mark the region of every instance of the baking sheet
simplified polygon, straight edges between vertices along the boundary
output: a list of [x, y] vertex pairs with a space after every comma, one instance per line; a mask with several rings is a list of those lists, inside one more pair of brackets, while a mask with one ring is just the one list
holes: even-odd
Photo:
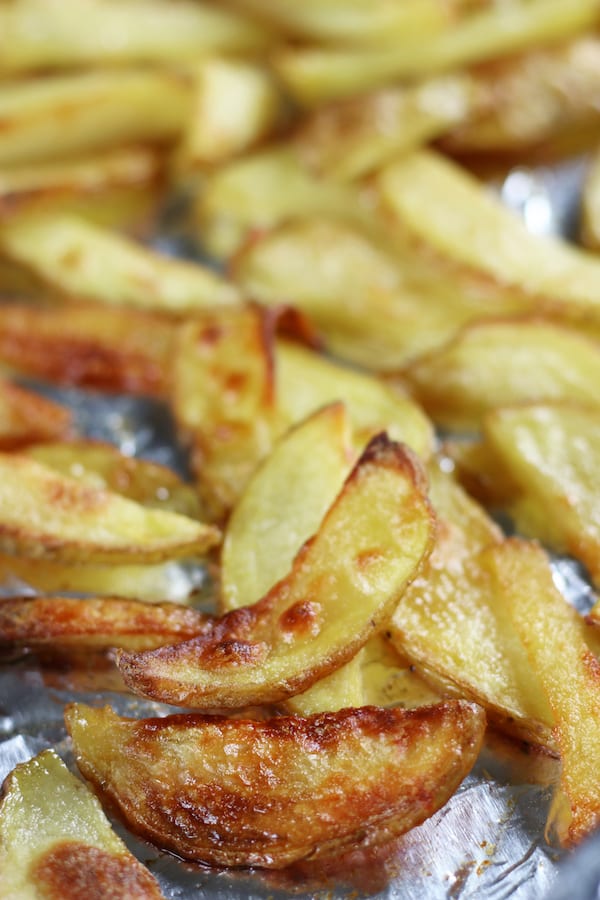
[[[525, 747], [491, 734], [474, 770], [444, 808], [426, 822], [373, 856], [354, 852], [321, 868], [306, 863], [280, 873], [211, 870], [188, 865], [133, 839], [118, 823], [115, 828], [155, 875], [166, 897], [186, 900], [200, 896], [216, 900], [280, 900], [294, 896], [329, 899], [370, 897], [391, 900], [470, 898], [533, 900], [548, 897], [550, 889], [562, 890], [558, 874], [566, 855], [544, 839], [544, 828], [551, 798], [551, 785], [557, 774], [557, 763]], [[94, 672], [77, 676], [67, 668], [40, 668], [34, 655], [0, 664], [0, 779], [16, 765], [52, 745], [76, 772], [65, 735], [62, 714], [64, 704], [74, 699], [90, 703], [110, 703], [120, 714], [140, 716], [168, 713], [168, 708], [103, 688]], [[111, 397], [70, 389], [37, 388], [73, 408], [81, 432], [117, 444], [125, 454], [146, 456], [186, 473], [186, 457], [173, 442], [173, 428], [167, 409], [154, 402], [119, 396]], [[576, 230], [578, 189], [586, 161], [578, 160], [557, 168], [531, 171], [519, 168], [494, 185], [505, 201], [520, 212], [534, 232], [571, 235]], [[556, 584], [583, 613], [593, 604], [593, 594], [580, 568], [570, 560], [554, 560]], [[162, 250], [189, 255], [193, 248], [170, 209], [157, 243]], [[211, 594], [202, 569], [176, 565], [174, 575]], [[589, 894], [577, 892], [585, 887], [576, 867], [576, 889], [566, 868], [570, 897], [597, 897], [597, 877], [589, 873]], [[582, 848], [595, 861], [596, 855]]]

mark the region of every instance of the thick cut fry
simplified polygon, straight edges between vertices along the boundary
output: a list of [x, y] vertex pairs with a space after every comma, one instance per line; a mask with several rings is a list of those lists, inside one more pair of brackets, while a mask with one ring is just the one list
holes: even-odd
[[360, 49], [297, 48], [285, 49], [275, 55], [274, 64], [282, 79], [295, 98], [306, 105], [316, 105], [325, 101], [346, 96], [401, 79], [415, 79], [519, 52], [536, 46], [560, 42], [596, 24], [600, 14], [597, 0], [581, 0], [577, 3], [567, 0], [517, 0], [508, 4], [494, 3], [422, 42], [408, 36], [399, 38], [395, 46]]
[[179, 315], [217, 306], [236, 304], [239, 299], [236, 289], [223, 278], [204, 266], [166, 257], [141, 246], [128, 238], [74, 216], [42, 213], [13, 218], [0, 229], [0, 251], [35, 274], [41, 281], [58, 294], [114, 306], [124, 306]]
[[84, 386], [114, 392], [127, 392], [135, 394], [164, 395], [167, 390], [169, 368], [175, 340], [175, 324], [155, 314], [100, 306], [68, 306], [53, 309], [6, 303], [0, 305], [0, 360], [18, 372], [61, 384]]
[[600, 321], [600, 263], [594, 256], [557, 239], [531, 234], [519, 217], [483, 190], [480, 183], [457, 165], [427, 150], [408, 155], [387, 167], [378, 177], [378, 188], [384, 205], [398, 226], [456, 262], [471, 267], [497, 282], [537, 298], [538, 307], [573, 319], [587, 318], [594, 323]]
[[520, 532], [548, 543], [554, 549], [572, 554], [586, 565], [595, 584], [600, 586], [600, 490], [598, 478], [600, 467], [600, 413], [599, 409], [556, 404], [552, 405], [534, 405], [502, 409], [490, 414], [484, 421], [485, 436], [520, 490], [520, 495], [510, 504], [510, 511]]
[[283, 97], [270, 73], [260, 65], [224, 58], [211, 58], [185, 70], [192, 81], [192, 106], [184, 134], [176, 152], [176, 169], [185, 171], [204, 168], [225, 161], [247, 150], [275, 129], [278, 123], [283, 120]]
[[300, 859], [333, 856], [352, 846], [373, 847], [385, 843], [425, 819], [444, 804], [473, 765], [484, 734], [484, 717], [480, 708], [462, 701], [410, 711], [388, 710], [366, 707], [307, 717], [282, 717], [263, 721], [184, 715], [135, 721], [118, 717], [110, 708], [94, 709], [77, 703], [66, 708], [66, 720], [80, 768], [135, 832], [182, 857], [218, 865], [280, 868]]
[[278, 701], [300, 692], [351, 659], [377, 629], [382, 627], [431, 546], [433, 519], [427, 500], [422, 470], [410, 452], [380, 436], [369, 444], [314, 536], [297, 555], [289, 573], [254, 605], [232, 611], [214, 623], [214, 629], [206, 637], [144, 654], [122, 654], [117, 662], [127, 684], [143, 695], [197, 708], [240, 707], [250, 704]]
[[201, 554], [219, 541], [219, 529], [168, 511], [145, 508], [131, 500], [105, 490], [80, 483], [76, 479], [58, 474], [51, 469], [23, 455], [0, 454], [0, 551], [67, 562], [118, 563], [157, 562]]
[[49, 647], [54, 650], [69, 649], [103, 649], [117, 647], [138, 651], [192, 638], [204, 631], [211, 619], [194, 609], [176, 604], [149, 604], [136, 600], [111, 597], [68, 598], [59, 596], [44, 597], [18, 597], [0, 601], [0, 646]]
[[[171, 142], [180, 134], [189, 112], [190, 92], [185, 80], [171, 72], [141, 69], [118, 71], [102, 70], [19, 81], [0, 83], [0, 165], [15, 166], [97, 151], [136, 142]], [[0, 36], [5, 36], [0, 25]]]
[[491, 573], [482, 553], [487, 546], [501, 543], [501, 532], [481, 509], [447, 475], [431, 470], [431, 499], [438, 518], [438, 531], [436, 545], [422, 572], [403, 594], [388, 630], [394, 645], [416, 665], [419, 672], [439, 690], [474, 700], [485, 707], [490, 719], [503, 729], [521, 738], [554, 750], [551, 731], [554, 722], [540, 685], [499, 599], [494, 594]]
[[405, 374], [418, 400], [437, 423], [453, 430], [478, 429], [483, 416], [496, 407], [528, 402], [561, 400], [600, 405], [597, 386], [600, 382], [600, 345], [569, 328], [541, 320], [523, 320], [477, 322], [466, 326], [449, 344], [414, 362], [406, 370]]
[[11, 900], [59, 897], [63, 900], [80, 900], [85, 896], [106, 900], [118, 896], [139, 900], [160, 900], [163, 896], [155, 880], [113, 831], [96, 797], [82, 782], [71, 773], [53, 750], [46, 750], [28, 762], [18, 765], [5, 780], [0, 808], [0, 881], [4, 898]]
[[404, 241], [390, 241], [390, 235], [366, 234], [349, 223], [322, 216], [300, 218], [280, 226], [251, 244], [235, 258], [234, 275], [244, 291], [266, 305], [289, 302], [309, 317], [327, 346], [335, 355], [375, 371], [396, 371], [413, 358], [446, 342], [468, 321], [489, 315], [509, 315], [531, 307], [523, 299], [474, 278], [430, 254], [425, 256]]
[[551, 706], [555, 721], [554, 734], [561, 754], [562, 768], [559, 793], [553, 808], [554, 820], [549, 823], [555, 826], [562, 845], [572, 846], [580, 842], [600, 824], [600, 788], [598, 777], [600, 758], [600, 666], [584, 640], [584, 623], [555, 587], [546, 556], [536, 544], [513, 540], [488, 552], [501, 600], [505, 605]]
[[77, 0], [10, 0], [0, 8], [0, 71], [17, 72], [104, 63], [163, 62], [177, 63], [184, 59], [195, 59], [204, 54], [221, 51], [254, 51], [264, 46], [269, 38], [266, 31], [250, 21], [207, 3], [180, 0], [176, 3], [163, 0], [86, 0], [83, 5]]
[[55, 440], [61, 437], [68, 438], [72, 428], [72, 417], [68, 409], [41, 396], [34, 392], [0, 379], [0, 450], [11, 450], [41, 441]]

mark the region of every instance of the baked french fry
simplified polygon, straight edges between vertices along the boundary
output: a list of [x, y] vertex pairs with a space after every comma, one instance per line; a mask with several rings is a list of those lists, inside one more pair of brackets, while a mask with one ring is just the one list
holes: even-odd
[[[184, 79], [172, 72], [139, 68], [120, 71], [102, 70], [57, 75], [40, 79], [0, 82], [0, 166], [17, 166], [93, 152], [136, 142], [172, 142], [181, 132], [189, 112], [190, 90]], [[5, 37], [5, 31], [0, 27], [0, 36]], [[0, 14], [6, 14], [4, 5]]]
[[163, 895], [151, 874], [133, 855], [113, 830], [93, 792], [71, 773], [53, 750], [46, 750], [27, 762], [19, 764], [5, 779], [0, 807], [0, 877], [5, 898], [51, 896], [72, 897], [86, 894], [100, 896], [120, 895], [142, 900], [161, 900]]
[[76, 385], [114, 392], [128, 392], [134, 394], [165, 395], [176, 332], [174, 323], [156, 314], [136, 310], [94, 306], [37, 307], [23, 304], [3, 303], [0, 307], [0, 362], [16, 372], [44, 379], [56, 384]]
[[488, 551], [501, 601], [505, 605], [552, 710], [555, 722], [554, 733], [562, 763], [560, 783], [548, 825], [554, 827], [562, 844], [573, 847], [596, 829], [600, 820], [600, 791], [597, 774], [600, 757], [600, 666], [585, 642], [584, 622], [562, 596], [555, 586], [545, 553], [533, 543], [514, 539]]
[[554, 720], [538, 679], [528, 660], [501, 602], [494, 593], [492, 576], [484, 554], [485, 548], [502, 543], [501, 531], [477, 504], [450, 478], [431, 468], [431, 500], [438, 518], [437, 540], [431, 555], [420, 574], [404, 593], [387, 629], [394, 646], [414, 664], [421, 675], [443, 694], [466, 697], [479, 703], [485, 708], [490, 720], [510, 734], [555, 751], [552, 735]]
[[56, 294], [113, 306], [123, 306], [178, 315], [218, 306], [234, 305], [240, 301], [237, 290], [217, 273], [202, 265], [169, 258], [142, 246], [129, 238], [75, 216], [41, 212], [14, 217], [0, 228], [0, 252], [32, 272]]
[[81, 5], [75, 0], [10, 0], [0, 8], [0, 72], [19, 73], [32, 70], [76, 67], [93, 64], [133, 63], [137, 62], [174, 63], [219, 51], [232, 52], [255, 51], [266, 45], [269, 37], [268, 32], [253, 22], [208, 3], [183, 0], [175, 4], [162, 0], [120, 0], [119, 4], [106, 0], [86, 0], [83, 17]]
[[68, 409], [32, 391], [11, 383], [10, 381], [0, 379], [0, 447], [3, 451], [16, 449], [38, 442], [69, 438], [72, 428], [72, 416]]
[[416, 397], [436, 423], [457, 431], [479, 429], [483, 415], [495, 408], [524, 402], [567, 401], [592, 405], [600, 404], [596, 386], [600, 381], [600, 344], [565, 326], [536, 319], [478, 321], [468, 325], [448, 344], [416, 360], [407, 367], [405, 375]]
[[98, 709], [75, 703], [67, 707], [65, 717], [80, 769], [135, 832], [179, 856], [216, 865], [279, 868], [301, 859], [335, 856], [348, 847], [381, 845], [429, 816], [444, 803], [472, 767], [484, 733], [484, 712], [474, 705], [457, 701], [417, 710], [350, 709], [307, 717], [279, 717], [263, 721], [187, 715], [141, 720], [120, 718], [110, 708]]
[[50, 648], [54, 651], [73, 649], [100, 650], [116, 647], [139, 651], [191, 638], [201, 633], [210, 621], [209, 617], [189, 607], [170, 603], [150, 604], [138, 600], [113, 597], [93, 597], [79, 598], [56, 596], [11, 598], [0, 601], [0, 646], [36, 648]]
[[165, 510], [146, 508], [117, 494], [84, 484], [71, 477], [61, 475], [24, 455], [0, 454], [0, 468], [2, 487], [0, 494], [0, 548], [2, 552], [67, 562], [118, 563], [158, 562], [201, 554], [219, 541], [219, 531], [214, 527]]
[[597, 474], [600, 463], [600, 411], [596, 408], [562, 404], [547, 405], [537, 404], [496, 410], [484, 419], [484, 434], [519, 489], [519, 495], [509, 503], [509, 510], [515, 521], [519, 532], [525, 535], [538, 538], [557, 551], [570, 553], [586, 566], [594, 583], [600, 585], [600, 496]]
[[373, 439], [350, 474], [338, 496], [326, 514], [315, 536], [298, 553], [288, 574], [254, 605], [233, 610], [214, 622], [214, 631], [201, 638], [141, 654], [121, 653], [116, 660], [126, 684], [140, 694], [173, 703], [200, 708], [238, 707], [267, 702], [276, 702], [301, 692], [348, 661], [385, 622], [431, 547], [433, 523], [421, 467], [410, 452], [382, 436]]

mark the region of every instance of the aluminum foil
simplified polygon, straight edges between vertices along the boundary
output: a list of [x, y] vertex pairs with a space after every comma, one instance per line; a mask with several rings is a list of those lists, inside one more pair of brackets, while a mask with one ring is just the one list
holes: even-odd
[[[166, 898], [224, 900], [281, 900], [297, 896], [332, 900], [367, 897], [389, 900], [493, 899], [510, 898], [521, 900], [579, 898], [590, 900], [600, 896], [600, 848], [594, 841], [569, 857], [546, 840], [544, 832], [554, 782], [558, 776], [557, 761], [492, 733], [474, 769], [442, 811], [392, 844], [370, 856], [356, 851], [318, 868], [307, 863], [279, 873], [213, 870], [191, 866], [136, 840], [115, 822], [115, 828], [138, 858], [151, 868]], [[63, 721], [63, 704], [75, 699], [90, 703], [110, 703], [120, 714], [142, 716], [167, 713], [170, 709], [114, 690], [102, 675], [40, 666], [34, 655], [0, 664], [0, 777], [46, 747], [54, 747], [75, 772]], [[173, 428], [167, 410], [159, 404], [120, 396], [109, 397], [73, 390], [53, 390], [37, 384], [37, 388], [71, 406], [81, 432], [116, 443], [124, 453], [142, 455], [186, 472], [186, 458], [172, 442]], [[544, 170], [517, 169], [495, 185], [505, 202], [520, 212], [533, 232], [571, 235], [576, 227], [578, 188], [585, 163], [577, 161], [563, 167]], [[572, 560], [554, 560], [555, 581], [567, 598], [583, 612], [589, 610], [594, 597], [582, 571]], [[190, 256], [189, 242], [169, 213], [160, 241], [160, 249]], [[196, 587], [202, 583], [203, 573], [178, 566], [176, 575]]]

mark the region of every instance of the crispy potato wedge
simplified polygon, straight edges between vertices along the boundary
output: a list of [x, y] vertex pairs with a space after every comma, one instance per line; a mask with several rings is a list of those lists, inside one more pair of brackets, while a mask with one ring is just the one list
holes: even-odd
[[53, 750], [46, 750], [27, 762], [17, 766], [5, 780], [0, 808], [0, 879], [4, 896], [8, 900], [20, 898], [60, 897], [64, 900], [79, 900], [83, 895], [107, 900], [111, 897], [126, 896], [132, 900], [160, 900], [163, 896], [155, 880], [148, 871], [133, 855], [113, 830], [96, 797], [81, 781], [72, 774]]
[[[181, 132], [189, 112], [190, 90], [184, 79], [172, 72], [140, 68], [117, 71], [106, 69], [0, 83], [0, 166], [16, 166], [92, 152], [136, 142], [172, 142]], [[5, 30], [0, 25], [0, 34], [5, 37]]]
[[560, 404], [546, 406], [542, 404], [502, 409], [489, 414], [484, 421], [484, 435], [520, 490], [520, 495], [510, 503], [509, 510], [520, 533], [540, 539], [559, 552], [569, 552], [586, 566], [594, 583], [600, 586], [600, 492], [597, 475], [600, 464], [600, 413], [599, 409]]
[[405, 156], [384, 169], [378, 177], [378, 188], [383, 204], [398, 228], [415, 236], [456, 262], [471, 267], [497, 282], [536, 298], [538, 307], [566, 318], [597, 323], [600, 319], [600, 264], [594, 256], [555, 238], [532, 234], [518, 216], [481, 188], [481, 184], [463, 169], [431, 151], [419, 151]]
[[412, 711], [389, 710], [367, 707], [305, 717], [282, 717], [260, 721], [185, 714], [145, 720], [120, 719], [110, 708], [96, 709], [79, 704], [68, 705], [65, 716], [80, 769], [135, 832], [182, 857], [217, 865], [280, 868], [297, 860], [336, 855], [349, 846], [377, 847], [422, 821], [443, 805], [474, 764], [484, 733], [484, 713], [475, 705], [457, 701]]
[[37, 442], [55, 440], [59, 438], [68, 438], [72, 430], [72, 417], [70, 411], [59, 404], [49, 400], [34, 392], [14, 384], [4, 379], [0, 379], [0, 449], [4, 451], [17, 449]]
[[199, 264], [168, 258], [142, 246], [124, 236], [75, 216], [43, 213], [33, 213], [13, 218], [0, 229], [0, 251], [35, 274], [57, 294], [113, 306], [124, 306], [179, 315], [217, 306], [236, 304], [239, 299], [236, 289], [213, 271]]
[[284, 300], [302, 311], [314, 324], [329, 350], [341, 358], [375, 371], [396, 371], [414, 358], [447, 342], [468, 322], [483, 316], [515, 314], [531, 307], [523, 299], [473, 277], [429, 253], [425, 256], [404, 240], [390, 241], [390, 235], [366, 234], [350, 223], [323, 216], [298, 218], [280, 226], [253, 242], [235, 258], [233, 274], [241, 288], [264, 305], [278, 304]]
[[51, 596], [47, 597], [16, 597], [0, 601], [0, 646], [37, 648], [50, 647], [57, 652], [63, 649], [82, 649], [99, 650], [116, 647], [139, 651], [198, 636], [208, 625], [211, 619], [197, 610], [177, 604], [162, 603], [150, 605], [137, 600], [114, 597], [96, 597], [81, 598]]
[[596, 150], [590, 162], [586, 177], [581, 192], [581, 239], [584, 245], [590, 249], [597, 252], [600, 248], [600, 151]]
[[489, 557], [499, 593], [551, 707], [555, 720], [554, 733], [562, 761], [560, 788], [551, 815], [552, 822], [563, 845], [572, 846], [583, 840], [600, 822], [600, 788], [597, 777], [600, 749], [600, 665], [586, 644], [584, 622], [562, 596], [555, 586], [545, 553], [533, 543], [514, 539], [489, 550]]
[[255, 23], [208, 3], [183, 1], [175, 4], [159, 0], [86, 0], [84, 18], [78, 0], [12, 0], [0, 8], [0, 70], [9, 73], [97, 64], [132, 63], [137, 62], [174, 63], [219, 51], [251, 51], [260, 49], [267, 43], [268, 33]]
[[556, 43], [595, 25], [599, 19], [596, 0], [583, 0], [574, 5], [570, 0], [518, 0], [508, 6], [501, 3], [485, 4], [482, 9], [423, 41], [415, 40], [411, 35], [400, 35], [394, 45], [362, 48], [293, 47], [285, 48], [275, 55], [274, 64], [284, 83], [297, 100], [308, 106], [362, 92], [367, 89], [404, 79], [415, 79], [429, 75], [460, 68], [490, 59], [499, 58], [541, 45]]
[[491, 320], [470, 323], [448, 344], [410, 364], [404, 372], [417, 399], [437, 424], [456, 430], [477, 430], [481, 425], [482, 417], [496, 407], [520, 403], [557, 400], [579, 402], [593, 405], [600, 404], [596, 386], [600, 381], [600, 344], [565, 326], [537, 319]]
[[120, 654], [117, 663], [127, 685], [145, 696], [196, 708], [237, 707], [281, 700], [302, 691], [352, 658], [388, 618], [407, 584], [413, 579], [423, 558], [430, 552], [433, 533], [433, 517], [428, 503], [422, 469], [410, 451], [380, 435], [370, 442], [325, 516], [316, 535], [306, 543], [295, 558], [290, 572], [254, 605], [233, 610], [214, 622], [214, 629], [204, 637], [143, 654]]
[[42, 445], [28, 448], [27, 456], [54, 470], [91, 486], [112, 491], [148, 507], [170, 511], [192, 518], [201, 518], [199, 499], [193, 487], [183, 481], [172, 469], [149, 460], [123, 455], [115, 445], [88, 440], [80, 440], [69, 442], [46, 442]]
[[113, 563], [158, 562], [201, 554], [219, 542], [220, 535], [217, 528], [166, 510], [149, 509], [115, 493], [82, 483], [71, 477], [62, 475], [24, 455], [0, 454], [0, 551], [7, 553], [70, 562]]
[[54, 383], [88, 387], [114, 392], [127, 392], [135, 394], [164, 395], [167, 391], [168, 376], [176, 334], [176, 325], [158, 315], [141, 311], [97, 306], [72, 306], [53, 308], [37, 307], [12, 303], [0, 304], [0, 361], [20, 373], [42, 378]]
[[491, 721], [511, 734], [549, 749], [555, 749], [552, 737], [553, 717], [535, 673], [501, 603], [494, 593], [492, 576], [483, 554], [486, 547], [501, 543], [501, 531], [451, 478], [431, 468], [431, 499], [439, 519], [436, 545], [422, 572], [403, 594], [388, 629], [392, 642], [417, 668], [418, 672], [440, 691], [469, 698], [483, 705]]
[[202, 170], [212, 165], [224, 162], [246, 151], [276, 129], [277, 125], [283, 121], [283, 96], [268, 70], [255, 63], [223, 57], [212, 57], [186, 69], [186, 73], [192, 81], [192, 108], [181, 140], [176, 150], [176, 167], [179, 172]]

